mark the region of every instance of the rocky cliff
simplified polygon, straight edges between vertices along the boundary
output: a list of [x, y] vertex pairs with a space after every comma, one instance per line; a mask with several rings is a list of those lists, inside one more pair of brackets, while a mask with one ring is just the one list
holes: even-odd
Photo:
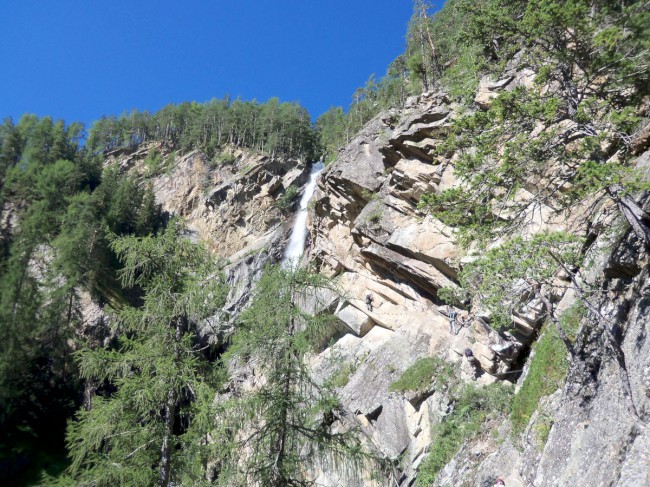
[[[512, 328], [498, 331], [490, 327], [488, 318], [478, 309], [462, 310], [443, 305], [436, 295], [441, 287], [455, 287], [459, 271], [477, 249], [463, 249], [455, 240], [455, 231], [432, 216], [420, 213], [416, 207], [420, 195], [460, 185], [453, 172], [457, 154], [436, 155], [435, 147], [443, 143], [452, 120], [465, 110], [440, 93], [430, 93], [409, 100], [404, 110], [382, 113], [369, 123], [322, 174], [311, 217], [311, 232], [314, 243], [309, 259], [319, 271], [336, 277], [344, 292], [335, 309], [346, 335], [314, 359], [314, 368], [320, 377], [344, 373], [339, 387], [341, 399], [382, 454], [398, 466], [391, 482], [409, 486], [416, 480], [418, 468], [430, 448], [432, 425], [441, 421], [454, 407], [443, 386], [433, 383], [425, 392], [409, 393], [391, 392], [390, 387], [418, 358], [437, 356], [457, 366], [464, 381], [483, 385], [496, 381], [511, 381], [513, 389], [526, 359], [543, 321], [542, 304], [533, 299], [513, 317]], [[628, 414], [617, 361], [607, 356], [601, 330], [583, 323], [577, 336], [579, 356], [563, 388], [543, 400], [522, 437], [511, 433], [508, 421], [493, 425], [493, 432], [466, 443], [439, 475], [435, 485], [479, 485], [501, 475], [509, 486], [619, 485], [632, 486], [650, 485], [650, 446], [646, 426], [648, 407], [647, 281], [647, 253], [610, 202], [602, 202], [595, 207], [578, 206], [560, 216], [549, 206], [531, 207], [519, 234], [528, 235], [547, 230], [565, 230], [588, 238], [592, 243], [579, 278], [602, 293], [598, 310], [622, 346], [641, 423]], [[483, 80], [475, 100], [479, 108], [486, 108], [499, 92], [530, 83], [534, 73], [524, 69], [497, 81]], [[554, 298], [560, 311], [570, 308], [577, 300], [573, 292], [559, 293]], [[550, 429], [546, 441], [536, 436], [540, 422]], [[479, 363], [478, 368], [468, 362], [467, 349]], [[637, 163], [647, 165], [648, 152]], [[531, 193], [522, 189], [521, 200]]]
[[[215, 256], [223, 261], [230, 289], [225, 309], [226, 316], [234, 316], [246, 303], [252, 285], [266, 264], [278, 262], [283, 252], [283, 245], [291, 224], [291, 211], [283, 211], [277, 203], [291, 186], [297, 191], [308, 177], [308, 168], [304, 161], [274, 158], [252, 151], [235, 148], [225, 149], [221, 159], [210, 160], [202, 151], [194, 151], [179, 156], [168, 144], [152, 143], [133, 151], [116, 151], [108, 155], [105, 166], [117, 165], [121, 171], [137, 175], [153, 186], [157, 202], [168, 215], [183, 217], [190, 237], [205, 244]], [[219, 343], [225, 332], [231, 328], [230, 321], [221, 316], [208, 319], [200, 331], [209, 342]], [[160, 161], [154, 169], [148, 163], [153, 155]], [[288, 200], [286, 207], [290, 210], [294, 200]]]
[[[525, 378], [531, 348], [545, 319], [541, 302], [530, 298], [512, 317], [512, 327], [499, 331], [489, 326], [489, 316], [483, 309], [448, 307], [437, 295], [441, 288], [456, 288], [462, 267], [476, 258], [477, 247], [462, 248], [454, 230], [433, 216], [417, 210], [420, 195], [459, 186], [454, 167], [459, 154], [439, 154], [453, 120], [468, 110], [438, 91], [409, 99], [404, 110], [383, 112], [372, 120], [323, 172], [310, 207], [309, 226], [311, 243], [302, 262], [335, 279], [342, 293], [327, 300], [339, 323], [333, 342], [310, 360], [317, 379], [333, 379], [344, 407], [376, 451], [395, 465], [388, 477], [364, 481], [361, 485], [412, 485], [418, 480], [419, 468], [431, 449], [433, 425], [441, 423], [456, 408], [447, 384], [432, 377], [429, 386], [417, 391], [393, 391], [391, 386], [420, 358], [436, 357], [451, 365], [462, 381], [482, 387], [500, 381], [517, 391]], [[530, 235], [546, 230], [564, 230], [588, 238], [587, 265], [577, 273], [578, 279], [601, 291], [597, 312], [608, 322], [622, 348], [639, 419], [629, 415], [629, 401], [620, 378], [621, 364], [606, 354], [601, 332], [584, 318], [576, 339], [579, 356], [562, 388], [542, 400], [523, 434], [513, 433], [506, 415], [484, 427], [481, 434], [464, 443], [440, 473], [434, 485], [475, 486], [501, 475], [509, 486], [650, 485], [650, 441], [645, 424], [650, 406], [650, 366], [647, 342], [647, 252], [611, 202], [590, 202], [560, 214], [549, 206], [532, 204], [517, 234]], [[157, 144], [132, 152], [111, 154], [107, 163], [146, 176], [152, 182], [157, 200], [168, 213], [185, 217], [192, 237], [204, 242], [225, 262], [231, 289], [225, 311], [233, 317], [245, 306], [252, 286], [266, 263], [279, 261], [291, 222], [276, 204], [289, 187], [304, 184], [308, 167], [298, 161], [281, 161], [241, 150], [232, 152], [227, 161], [216, 164], [199, 151], [176, 157], [169, 147]], [[475, 99], [477, 109], [486, 109], [499, 92], [531, 83], [534, 73], [521, 69], [497, 81], [483, 80]], [[205, 322], [201, 332], [209, 342], [221, 344], [231, 324], [217, 318]], [[557, 292], [553, 297], [559, 311], [569, 309], [576, 301], [575, 292]], [[168, 161], [164, 169], [151, 173], [145, 159], [154, 150]], [[321, 472], [317, 480], [324, 485], [341, 485], [335, 472]], [[521, 189], [517, 199], [526, 202], [534, 188]], [[650, 154], [646, 151], [637, 164], [648, 165]]]
[[[648, 334], [648, 254], [636, 237], [618, 216], [607, 222], [606, 230], [595, 240], [588, 253], [589, 268], [583, 270], [582, 279], [600, 291], [601, 297], [594, 311], [614, 332], [623, 352], [624, 364], [608, 355], [602, 331], [583, 319], [577, 340], [578, 357], [564, 385], [551, 395], [542, 400], [522, 436], [506, 435], [503, 442], [488, 437], [464, 446], [441, 473], [436, 485], [480, 485], [485, 479], [503, 476], [507, 486], [641, 486], [650, 484], [649, 452], [650, 448], [647, 421], [650, 402], [648, 375], [650, 368]], [[621, 378], [622, 366], [628, 371], [631, 395], [626, 391]], [[635, 404], [640, 420], [630, 413], [630, 403]], [[562, 302], [572, 302], [576, 297], [568, 292]], [[499, 435], [508, 429], [508, 424], [499, 426]]]

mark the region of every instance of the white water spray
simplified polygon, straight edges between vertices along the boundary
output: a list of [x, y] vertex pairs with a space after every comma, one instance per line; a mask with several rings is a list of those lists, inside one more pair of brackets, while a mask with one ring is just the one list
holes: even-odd
[[305, 244], [307, 233], [307, 217], [308, 215], [307, 206], [315, 190], [318, 175], [323, 170], [324, 166], [322, 162], [318, 162], [312, 166], [309, 181], [305, 187], [300, 203], [300, 207], [295, 219], [289, 242], [285, 250], [285, 254], [281, 264], [284, 269], [296, 266], [304, 251]]

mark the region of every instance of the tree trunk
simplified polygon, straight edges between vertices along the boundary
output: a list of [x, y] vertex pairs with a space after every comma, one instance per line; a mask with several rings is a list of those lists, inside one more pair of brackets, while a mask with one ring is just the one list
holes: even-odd
[[165, 412], [163, 438], [161, 450], [161, 454], [159, 472], [159, 487], [166, 487], [170, 484], [171, 464], [172, 442], [172, 438], [175, 419], [176, 407], [176, 395], [174, 390], [170, 389], [165, 407]]
[[69, 297], [69, 300], [67, 314], [66, 326], [69, 327], [71, 322], [72, 317], [73, 303], [74, 293], [74, 289], [71, 289]]
[[567, 103], [567, 114], [572, 118], [577, 112], [580, 101], [580, 97], [577, 89], [573, 81], [573, 79], [570, 66], [565, 63], [560, 65], [561, 83], [565, 95], [565, 99]]
[[[284, 401], [280, 415], [281, 421], [279, 436], [276, 445], [276, 458], [273, 471], [271, 475], [271, 480], [273, 487], [283, 487], [286, 483], [284, 476], [284, 465], [286, 454], [289, 416], [288, 405]], [[287, 401], [291, 393], [293, 361], [293, 351], [292, 349], [293, 343], [290, 339], [288, 346], [289, 347], [281, 365], [285, 369], [280, 372], [285, 374], [282, 387], [284, 400]], [[293, 298], [293, 275], [291, 279], [290, 291], [292, 294], [289, 305], [290, 309], [290, 320], [287, 332], [289, 337], [293, 337], [295, 333], [295, 318], [294, 314], [295, 306]]]
[[[168, 392], [167, 400], [165, 406], [165, 411], [163, 437], [159, 470], [159, 487], [166, 487], [169, 485], [171, 472], [172, 441], [177, 403], [177, 394], [173, 386]], [[179, 343], [182, 335], [182, 329], [185, 323], [183, 317], [179, 317], [175, 320], [174, 351], [175, 362], [179, 362], [181, 351]]]
[[620, 184], [611, 185], [606, 188], [607, 192], [616, 202], [620, 210], [632, 228], [637, 237], [642, 240], [646, 248], [650, 248], [650, 215], [638, 205], [634, 199], [623, 193], [623, 188]]

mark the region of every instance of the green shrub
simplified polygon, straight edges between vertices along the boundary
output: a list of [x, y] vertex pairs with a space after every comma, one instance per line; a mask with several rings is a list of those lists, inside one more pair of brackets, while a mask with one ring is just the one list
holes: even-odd
[[380, 197], [380, 195], [376, 193], [366, 189], [362, 189], [362, 196], [365, 200], [369, 202], [378, 200]]
[[356, 370], [356, 366], [350, 363], [345, 363], [334, 373], [330, 379], [329, 385], [334, 388], [340, 388], [344, 387], [348, 383], [351, 376]]
[[569, 339], [573, 342], [575, 341], [579, 329], [580, 323], [585, 314], [584, 304], [578, 302], [567, 309], [560, 315], [559, 320], [563, 328]]
[[155, 175], [159, 173], [162, 167], [162, 157], [160, 153], [157, 149], [152, 149], [147, 155], [143, 162], [145, 169], [145, 176], [151, 176]]
[[235, 155], [229, 151], [224, 151], [218, 153], [212, 160], [212, 167], [217, 167], [219, 166], [233, 164], [236, 159]]
[[507, 410], [510, 403], [510, 390], [500, 383], [496, 383], [478, 389], [474, 384], [468, 384], [462, 387], [457, 393], [453, 411], [439, 424], [434, 425], [432, 432], [433, 439], [429, 453], [418, 469], [417, 486], [429, 486], [435, 481], [439, 472], [449, 461], [453, 457], [464, 442], [473, 438], [482, 432], [484, 423], [503, 415]]
[[296, 200], [299, 195], [299, 189], [295, 186], [289, 186], [283, 194], [276, 201], [276, 207], [282, 211], [286, 211], [292, 208]]
[[539, 419], [535, 425], [534, 430], [536, 435], [537, 445], [541, 451], [544, 447], [548, 439], [549, 434], [553, 424], [553, 417], [546, 414], [544, 414], [539, 417]]
[[450, 305], [454, 306], [458, 306], [468, 299], [467, 292], [459, 287], [443, 287], [437, 290], [437, 297], [443, 302]]
[[165, 172], [167, 176], [170, 176], [174, 167], [175, 161], [176, 161], [177, 151], [172, 151], [166, 158], [162, 165]]
[[372, 223], [377, 223], [381, 220], [382, 216], [383, 213], [381, 208], [378, 208], [374, 210], [367, 216], [368, 221]]

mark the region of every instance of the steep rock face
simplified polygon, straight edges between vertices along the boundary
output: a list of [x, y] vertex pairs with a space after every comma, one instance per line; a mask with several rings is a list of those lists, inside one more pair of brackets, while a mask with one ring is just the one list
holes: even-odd
[[[512, 439], [503, 431], [506, 441], [500, 444], [491, 438], [465, 445], [442, 471], [435, 486], [478, 486], [487, 479], [502, 476], [509, 487], [611, 486], [630, 487], [650, 485], [650, 436], [647, 425], [650, 409], [650, 343], [647, 339], [650, 282], [648, 253], [620, 217], [605, 221], [604, 230], [591, 247], [586, 260], [591, 263], [578, 278], [602, 292], [597, 307], [603, 320], [614, 332], [623, 352], [630, 383], [631, 397], [627, 396], [623, 384], [620, 365], [606, 345], [601, 327], [584, 319], [577, 340], [578, 357], [563, 388], [541, 400], [521, 439]], [[567, 308], [575, 301], [575, 295], [567, 293], [561, 304]], [[640, 422], [629, 412], [632, 401], [640, 418]], [[521, 442], [516, 448], [513, 442]]]
[[[486, 331], [478, 312], [469, 317], [461, 311], [441, 307], [436, 294], [441, 287], [455, 287], [464, 252], [455, 241], [454, 231], [435, 218], [417, 211], [416, 205], [422, 193], [439, 191], [459, 184], [454, 175], [455, 154], [436, 155], [435, 148], [445, 140], [450, 123], [461, 111], [442, 92], [410, 100], [405, 111], [382, 113], [369, 123], [340, 155], [336, 163], [326, 169], [320, 180], [312, 216], [312, 231], [315, 244], [310, 257], [320, 271], [339, 278], [346, 295], [345, 311], [351, 306], [385, 328], [396, 330], [405, 325], [416, 326], [420, 323], [441, 323], [440, 332], [455, 343], [449, 359], [459, 360], [463, 350], [477, 341], [486, 370], [506, 372], [514, 358], [514, 354], [534, 331], [539, 321], [533, 310], [519, 317], [520, 327], [500, 336]], [[459, 314], [452, 324], [447, 316], [450, 311]], [[540, 222], [539, 229], [546, 228], [546, 222]], [[372, 301], [369, 307], [365, 301], [369, 295]]]
[[[625, 486], [650, 485], [650, 435], [647, 428], [647, 419], [650, 412], [650, 343], [647, 339], [650, 282], [648, 272], [648, 254], [632, 232], [612, 231], [598, 242], [592, 251], [595, 264], [584, 277], [585, 281], [592, 283], [604, 292], [599, 304], [599, 311], [604, 321], [614, 332], [625, 355], [625, 365], [629, 375], [632, 397], [626, 397], [620, 373], [620, 365], [608, 351], [599, 327], [585, 325], [579, 338], [580, 359], [559, 398], [556, 409], [551, 411], [554, 422], [541, 456], [535, 468], [522, 468], [526, 482], [534, 486], [549, 485], [610, 485]], [[632, 401], [645, 426], [637, 422], [628, 410]]]
[[[442, 471], [436, 486], [477, 485], [486, 479], [503, 476], [508, 486], [633, 486], [650, 485], [650, 469], [648, 423], [650, 412], [650, 372], [649, 345], [647, 339], [650, 271], [648, 250], [613, 205], [604, 205], [592, 219], [592, 229], [596, 234], [576, 279], [592, 291], [592, 317], [582, 320], [576, 343], [577, 357], [564, 386], [553, 394], [541, 400], [522, 437], [499, 444], [489, 440], [482, 445], [466, 445]], [[604, 338], [603, 325], [610, 329], [622, 353], [619, 360]], [[650, 150], [636, 160], [636, 166], [647, 180], [650, 164]], [[567, 309], [576, 302], [576, 293], [569, 289], [557, 306], [558, 311]], [[649, 205], [647, 196], [635, 195], [647, 212]], [[638, 419], [631, 411], [632, 407], [637, 411]], [[629, 379], [629, 390], [624, 384]]]
[[[320, 271], [336, 278], [343, 293], [335, 312], [347, 334], [313, 361], [314, 371], [318, 377], [335, 376], [345, 369], [345, 384], [339, 387], [343, 404], [353, 414], [384, 457], [400, 461], [399, 476], [391, 481], [410, 486], [416, 475], [416, 469], [428, 452], [431, 425], [442, 420], [449, 406], [444, 390], [431, 390], [415, 398], [389, 391], [391, 383], [419, 358], [435, 354], [458, 365], [462, 378], [483, 384], [514, 376], [508, 375], [535, 338], [543, 319], [541, 303], [532, 300], [513, 316], [513, 328], [499, 332], [489, 327], [481, 309], [459, 310], [441, 304], [436, 294], [441, 287], [453, 287], [463, 263], [471, 260], [455, 241], [454, 231], [430, 215], [419, 214], [415, 205], [423, 193], [440, 191], [461, 184], [453, 174], [457, 154], [439, 155], [435, 149], [447, 136], [449, 124], [462, 111], [441, 92], [410, 99], [405, 110], [382, 113], [372, 120], [321, 176], [310, 221], [313, 245], [309, 259]], [[504, 424], [495, 436], [464, 445], [439, 476], [437, 485], [478, 485], [496, 474], [505, 477], [507, 486], [586, 485], [646, 485], [648, 440], [632, 421], [624, 420], [622, 429], [614, 425], [625, 412], [615, 363], [595, 360], [603, 348], [587, 345], [598, 340], [586, 333], [584, 349], [596, 364], [583, 369], [581, 377], [570, 377], [566, 391], [543, 400], [528, 429], [523, 454]], [[617, 298], [622, 279], [640, 279], [646, 256], [623, 249], [618, 256], [609, 253], [599, 256], [601, 268], [589, 282], [611, 288], [610, 299], [625, 300], [625, 304], [602, 304], [610, 315], [635, 317], [635, 324], [621, 324], [628, 354], [635, 357], [630, 363], [634, 394], [644, 396], [637, 407], [647, 415], [647, 365], [646, 361], [643, 288], [625, 288], [626, 298]], [[595, 219], [581, 206], [561, 214], [548, 207], [532, 207], [520, 234], [531, 234], [546, 230], [567, 230], [596, 239], [596, 247], [607, 237], [615, 211], [610, 203], [600, 206], [601, 219]], [[533, 73], [524, 69], [496, 82], [484, 79], [477, 97], [477, 106], [486, 108], [499, 91], [530, 83]], [[542, 452], [532, 431], [551, 416], [554, 420], [549, 439]], [[575, 302], [574, 294], [558, 292], [553, 297], [560, 311]], [[474, 370], [463, 355], [466, 349], [471, 349], [482, 370]], [[517, 201], [527, 201], [534, 188], [521, 189]], [[508, 218], [507, 209], [500, 208], [499, 218]], [[590, 466], [590, 454], [600, 463]], [[606, 404], [618, 397], [615, 408]], [[635, 249], [629, 241], [622, 248]], [[327, 365], [335, 357], [336, 366]]]
[[[406, 111], [382, 113], [369, 123], [321, 176], [311, 216], [313, 247], [310, 257], [320, 271], [336, 278], [344, 294], [335, 312], [348, 334], [316, 360], [315, 370], [319, 377], [334, 374], [344, 366], [350, 371], [348, 381], [340, 390], [342, 402], [356, 417], [381, 453], [392, 460], [401, 459], [399, 483], [410, 484], [429, 447], [431, 425], [443, 419], [449, 405], [444, 390], [431, 390], [422, 396], [390, 392], [390, 385], [419, 358], [435, 355], [456, 363], [467, 380], [475, 373], [463, 357], [465, 349], [471, 349], [484, 370], [495, 374], [508, 371], [527, 338], [516, 332], [500, 334], [486, 326], [479, 316], [441, 305], [436, 293], [441, 287], [455, 287], [463, 253], [455, 240], [453, 230], [431, 216], [418, 213], [416, 205], [422, 194], [458, 184], [453, 173], [453, 154], [434, 156], [434, 148], [446, 138], [448, 126], [458, 113], [458, 107], [450, 102], [444, 94], [437, 93], [410, 100]], [[497, 376], [479, 371], [478, 381], [483, 384], [495, 381]], [[338, 369], [323, 365], [332, 354], [339, 357]], [[536, 323], [527, 324], [526, 317], [520, 320], [532, 330]]]
[[[272, 158], [265, 155], [241, 149], [226, 150], [227, 157], [222, 161], [209, 160], [200, 150], [178, 155], [167, 144], [155, 142], [133, 151], [118, 150], [108, 155], [105, 165], [118, 165], [120, 171], [138, 175], [142, 180], [152, 185], [157, 203], [170, 215], [182, 217], [187, 225], [188, 237], [202, 242], [219, 258], [223, 260], [229, 291], [223, 313], [209, 318], [199, 324], [198, 333], [205, 341], [214, 345], [222, 345], [225, 339], [232, 331], [232, 321], [247, 304], [252, 286], [268, 263], [278, 262], [282, 256], [284, 242], [291, 223], [290, 216], [281, 212], [275, 203], [290, 186], [300, 188], [308, 176], [308, 166], [301, 161]], [[153, 153], [162, 161], [154, 171], [146, 163]]]
[[[327, 299], [328, 307], [339, 319], [341, 339], [310, 359], [316, 380], [335, 379], [344, 408], [380, 454], [398, 464], [390, 484], [411, 485], [431, 443], [431, 425], [442, 421], [452, 407], [445, 387], [434, 383], [428, 390], [415, 393], [391, 392], [391, 384], [420, 358], [435, 355], [455, 364], [464, 380], [485, 384], [508, 376], [535, 337], [542, 320], [540, 303], [533, 300], [515, 316], [512, 329], [499, 332], [489, 327], [482, 309], [457, 310], [440, 303], [438, 289], [455, 286], [463, 264], [471, 260], [456, 242], [453, 230], [432, 216], [419, 213], [416, 206], [421, 194], [461, 185], [453, 173], [457, 154], [439, 154], [435, 149], [446, 138], [451, 121], [462, 111], [441, 92], [410, 99], [405, 110], [382, 113], [366, 126], [321, 176], [308, 218], [313, 243], [305, 260], [336, 280], [343, 296]], [[495, 425], [495, 435], [466, 443], [442, 471], [436, 485], [477, 485], [498, 474], [510, 486], [617, 485], [650, 485], [647, 453], [650, 449], [646, 430], [637, 426], [629, 415], [614, 360], [604, 358], [602, 340], [594, 330], [581, 334], [584, 359], [572, 374], [564, 390], [542, 400], [522, 439], [510, 439], [508, 424]], [[166, 173], [152, 176], [157, 199], [168, 212], [184, 216], [196, 238], [208, 243], [215, 253], [231, 263], [225, 268], [231, 289], [224, 311], [235, 316], [247, 303], [252, 286], [266, 263], [279, 261], [288, 225], [273, 204], [289, 186], [304, 183], [306, 168], [291, 161], [273, 161], [258, 155], [236, 152], [232, 161], [215, 168], [200, 151], [177, 157]], [[616, 226], [606, 205], [601, 220], [589, 218], [580, 207], [571, 214], [557, 215], [547, 206], [533, 216], [521, 233], [533, 233], [546, 229], [568, 229], [585, 235], [588, 227], [601, 252], [593, 256], [594, 265], [584, 279], [607, 291], [601, 305], [603, 314], [612, 319], [626, 354], [635, 404], [641, 416], [647, 418], [650, 377], [646, 339], [647, 255], [627, 232], [614, 239], [606, 230]], [[529, 82], [532, 74], [524, 70], [499, 81], [483, 80], [475, 103], [485, 109], [498, 92]], [[220, 345], [232, 326], [219, 316], [204, 321], [200, 334], [209, 342]], [[115, 158], [126, 169], [144, 174], [145, 150]], [[341, 485], [336, 472], [317, 472], [321, 485]], [[554, 295], [558, 309], [566, 309], [576, 300], [572, 293]], [[553, 418], [546, 445], [540, 445], [537, 430]], [[480, 365], [479, 371], [463, 355], [469, 348]], [[522, 189], [517, 197], [525, 202], [535, 188]], [[164, 156], [170, 149], [159, 147]]]
[[[212, 161], [202, 152], [195, 150], [179, 157], [166, 144], [154, 143], [129, 153], [116, 152], [109, 157], [106, 164], [118, 164], [122, 171], [135, 172], [151, 183], [158, 203], [170, 214], [183, 217], [189, 229], [219, 257], [235, 262], [247, 255], [268, 246], [277, 234], [286, 232], [286, 221], [274, 202], [292, 185], [300, 187], [307, 177], [307, 166], [300, 161], [273, 159], [261, 154], [234, 148], [225, 162]], [[165, 162], [164, 167], [151, 173], [144, 161], [155, 150]]]

